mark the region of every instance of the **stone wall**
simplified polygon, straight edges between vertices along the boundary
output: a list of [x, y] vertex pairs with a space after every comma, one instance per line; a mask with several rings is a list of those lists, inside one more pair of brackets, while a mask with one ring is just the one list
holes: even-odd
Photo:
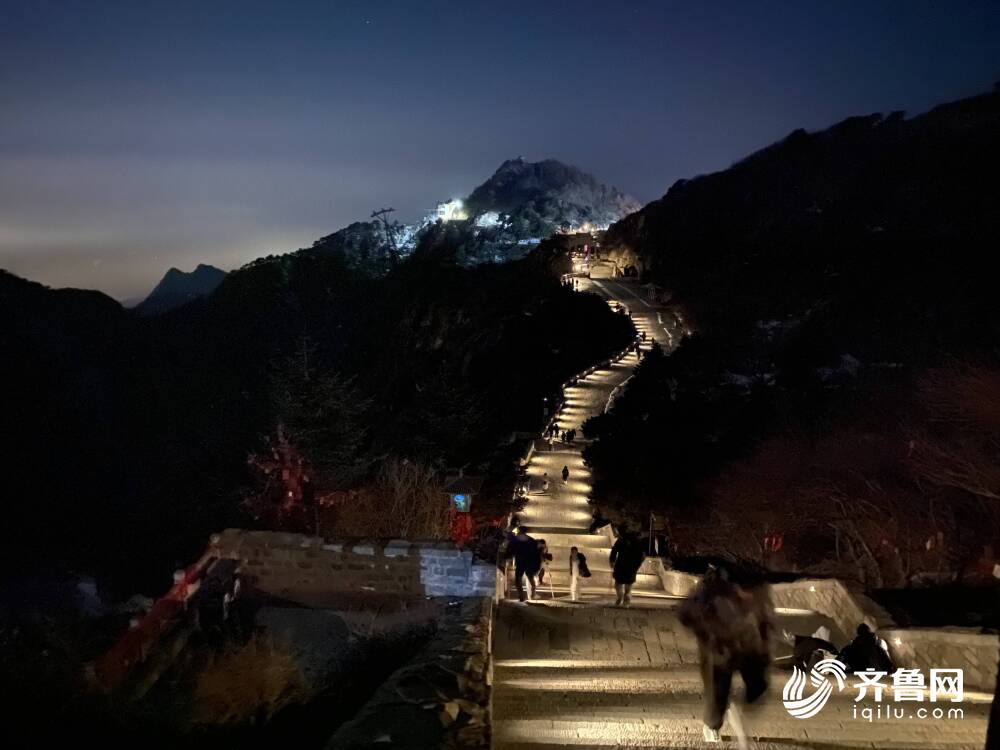
[[212, 537], [209, 552], [216, 557], [236, 559], [241, 562], [241, 576], [256, 589], [264, 593], [291, 600], [305, 600], [342, 593], [358, 596], [389, 595], [397, 597], [454, 596], [461, 597], [494, 596], [496, 585], [495, 566], [473, 560], [471, 551], [457, 549], [451, 542], [412, 542], [404, 540], [374, 540], [334, 541], [298, 534], [230, 529]]
[[[839, 632], [831, 633], [833, 643], [844, 645], [854, 636], [858, 624], [865, 622], [887, 643], [896, 667], [920, 669], [929, 680], [930, 669], [962, 669], [966, 688], [994, 692], [1000, 660], [1000, 636], [972, 629], [950, 628], [896, 628], [888, 613], [864, 594], [850, 589], [841, 581], [833, 579], [808, 579], [789, 583], [775, 584], [770, 588], [774, 607], [812, 611], [830, 618]], [[699, 583], [701, 577], [665, 568], [659, 559], [644, 562], [645, 572], [658, 574], [667, 593], [687, 597]]]
[[643, 564], [642, 572], [658, 575], [666, 593], [675, 596], [687, 597], [693, 592], [701, 580], [700, 576], [666, 568], [661, 558], [647, 558]]
[[491, 643], [494, 602], [492, 598], [467, 598], [457, 607], [451, 608], [438, 625], [436, 634], [418, 654], [389, 678], [352, 720], [343, 725], [326, 744], [327, 750], [368, 750], [375, 747], [415, 750], [427, 748], [479, 748], [485, 750], [491, 746], [491, 698], [492, 680]]
[[[775, 607], [813, 611], [832, 620], [839, 632], [833, 634], [835, 641], [839, 642], [853, 636], [858, 624], [865, 621], [874, 631], [894, 624], [889, 614], [870, 599], [859, 592], [851, 590], [837, 579], [807, 579], [789, 583], [772, 584], [771, 589], [772, 601]], [[701, 580], [700, 576], [666, 568], [659, 558], [647, 558], [642, 571], [658, 575], [667, 594], [688, 597], [695, 589]]]
[[863, 622], [876, 631], [894, 624], [889, 614], [866, 596], [856, 591], [852, 591], [841, 581], [834, 579], [805, 579], [789, 583], [776, 584], [772, 586], [772, 600], [775, 607], [813, 611], [828, 617], [836, 626], [840, 633], [833, 633], [835, 642], [847, 641], [854, 636], [857, 626]]
[[974, 629], [952, 628], [886, 628], [878, 633], [889, 645], [890, 652], [897, 666], [920, 669], [929, 681], [930, 669], [963, 669], [965, 688], [982, 690], [992, 693], [995, 687], [1000, 656], [1000, 637], [994, 633], [983, 633]]

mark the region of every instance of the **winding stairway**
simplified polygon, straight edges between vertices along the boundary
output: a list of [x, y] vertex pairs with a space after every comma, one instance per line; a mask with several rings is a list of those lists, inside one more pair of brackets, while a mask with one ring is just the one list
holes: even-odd
[[[695, 640], [680, 625], [676, 616], [677, 599], [665, 593], [657, 575], [639, 574], [631, 609], [616, 609], [609, 565], [610, 536], [589, 532], [592, 513], [587, 501], [592, 479], [580, 456], [583, 445], [539, 442], [527, 468], [535, 489], [547, 473], [550, 491], [532, 493], [520, 518], [535, 538], [545, 539], [555, 559], [550, 564], [551, 586], [541, 586], [536, 602], [500, 601], [494, 625], [493, 747], [502, 750], [540, 750], [619, 747], [682, 748], [735, 746], [729, 724], [723, 727], [723, 745], [705, 745], [702, 740], [702, 693]], [[989, 704], [964, 704], [965, 719], [933, 721], [902, 720], [866, 722], [851, 715], [855, 705], [850, 697], [830, 701], [821, 714], [809, 720], [792, 719], [782, 707], [780, 690], [787, 673], [775, 672], [770, 695], [743, 718], [756, 748], [982, 748]], [[615, 388], [629, 378], [639, 359], [634, 353], [606, 368], [593, 372], [566, 390], [564, 406], [558, 417], [560, 431], [579, 427], [588, 417], [603, 412]], [[603, 294], [611, 303], [630, 306], [637, 329], [671, 347], [683, 322], [664, 323], [665, 313], [650, 306], [630, 287], [595, 271], [593, 280], [581, 280], [582, 289]], [[587, 557], [593, 576], [581, 588], [581, 602], [568, 602], [568, 562], [570, 546], [577, 546]], [[794, 632], [811, 632], [817, 625], [813, 612], [787, 611], [779, 613], [779, 626]], [[570, 468], [569, 482], [561, 482], [562, 466]]]

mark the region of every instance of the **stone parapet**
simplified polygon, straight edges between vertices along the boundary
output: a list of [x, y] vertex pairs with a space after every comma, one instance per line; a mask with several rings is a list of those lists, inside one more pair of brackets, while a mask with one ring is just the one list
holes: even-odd
[[341, 593], [358, 594], [380, 594], [407, 597], [440, 596], [474, 597], [494, 595], [496, 584], [494, 566], [474, 559], [471, 551], [459, 549], [451, 542], [394, 540], [332, 540], [291, 533], [230, 529], [212, 536], [209, 552], [212, 556], [240, 560], [241, 575], [259, 591], [285, 598]]
[[985, 633], [977, 629], [955, 628], [889, 628], [879, 631], [879, 636], [885, 639], [896, 666], [920, 669], [930, 681], [930, 669], [962, 669], [966, 689], [975, 689], [992, 693], [995, 687], [1000, 656], [1000, 637], [995, 633]]

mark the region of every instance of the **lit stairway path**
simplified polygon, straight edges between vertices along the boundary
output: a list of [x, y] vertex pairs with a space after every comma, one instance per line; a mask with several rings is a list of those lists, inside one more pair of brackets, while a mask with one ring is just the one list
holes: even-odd
[[[528, 475], [538, 481], [547, 473], [550, 484], [549, 493], [533, 493], [519, 517], [535, 537], [546, 539], [555, 557], [549, 568], [555, 600], [546, 586], [540, 587], [541, 600], [530, 604], [501, 601], [494, 624], [493, 747], [502, 750], [540, 750], [623, 747], [664, 748], [736, 747], [724, 726], [722, 744], [708, 745], [701, 740], [702, 691], [694, 639], [676, 621], [677, 599], [666, 595], [655, 576], [639, 575], [632, 609], [614, 608], [609, 562], [610, 537], [588, 533], [592, 513], [587, 499], [592, 479], [580, 456], [580, 439], [573, 445], [539, 443], [528, 467]], [[834, 698], [816, 718], [800, 721], [789, 716], [780, 702], [780, 691], [789, 673], [774, 670], [771, 690], [759, 706], [744, 714], [744, 723], [758, 750], [793, 750], [797, 748], [982, 749], [990, 704], [963, 703], [964, 719], [922, 719], [878, 720], [871, 724], [853, 717], [853, 697]], [[604, 411], [614, 389], [629, 378], [638, 360], [634, 354], [609, 368], [596, 371], [567, 389], [565, 406], [559, 417], [560, 430], [577, 428], [589, 417]], [[655, 337], [668, 351], [676, 345], [682, 323], [647, 305], [621, 282], [600, 278], [582, 281], [580, 286], [628, 304], [637, 329], [647, 333], [646, 349]], [[581, 603], [568, 602], [568, 553], [574, 544], [586, 555], [594, 577], [581, 586]], [[817, 625], [814, 613], [782, 612], [777, 625], [792, 632], [812, 632]], [[563, 485], [560, 473], [564, 465], [570, 469], [570, 481]]]
[[[494, 628], [493, 744], [498, 750], [617, 747], [672, 748], [733, 747], [728, 725], [724, 726], [722, 745], [708, 745], [702, 742], [702, 692], [695, 640], [676, 620], [676, 602], [641, 599], [629, 610], [603, 606], [575, 606], [558, 600], [524, 605], [509, 601], [501, 602]], [[990, 703], [962, 703], [963, 719], [881, 719], [870, 723], [854, 716], [854, 690], [833, 698], [815, 718], [800, 721], [789, 716], [781, 703], [780, 690], [789, 673], [773, 669], [770, 693], [756, 706], [744, 711], [743, 722], [756, 748], [983, 748]], [[792, 621], [809, 613], [779, 615], [779, 627], [798, 629]], [[734, 679], [736, 696], [742, 689], [738, 678]]]
[[[575, 428], [578, 434], [573, 444], [539, 440], [527, 468], [530, 486], [534, 488], [525, 507], [517, 516], [534, 538], [545, 540], [554, 559], [549, 566], [549, 581], [538, 589], [541, 597], [566, 596], [569, 591], [569, 552], [575, 545], [586, 558], [593, 577], [581, 581], [580, 592], [582, 601], [614, 603], [614, 593], [609, 558], [612, 541], [606, 533], [589, 533], [593, 513], [587, 499], [592, 485], [590, 472], [580, 455], [585, 443], [582, 438], [582, 424], [589, 418], [604, 412], [613, 393], [631, 376], [640, 360], [639, 354], [633, 352], [619, 360], [580, 377], [565, 389], [563, 405], [556, 417], [559, 433]], [[656, 574], [640, 573], [633, 588], [633, 596], [668, 598]], [[647, 331], [647, 341], [643, 348], [649, 348], [658, 319], [655, 309], [633, 310], [633, 322], [639, 331]], [[602, 294], [613, 308], [621, 303], [610, 297], [614, 290], [609, 279], [604, 282], [582, 279], [582, 288]], [[561, 474], [564, 466], [569, 469], [569, 480], [563, 483]], [[544, 479], [548, 479], [548, 491], [541, 492]], [[595, 275], [600, 276], [602, 271], [595, 269]]]
[[[566, 595], [569, 590], [568, 560], [571, 546], [576, 546], [586, 557], [593, 577], [581, 582], [581, 596], [585, 601], [598, 597], [612, 601], [614, 596], [609, 559], [612, 542], [606, 533], [590, 533], [592, 510], [587, 500], [591, 487], [591, 475], [581, 456], [583, 441], [577, 440], [571, 446], [556, 440], [550, 447], [547, 441], [540, 440], [527, 468], [530, 485], [538, 490], [530, 494], [526, 506], [518, 515], [520, 521], [534, 538], [545, 540], [554, 559], [548, 566], [553, 586], [543, 585], [539, 591], [541, 596]], [[596, 371], [566, 389], [566, 402], [557, 417], [560, 431], [576, 428], [579, 432], [583, 422], [592, 415], [601, 413], [612, 390], [628, 378], [638, 361], [637, 355], [633, 353], [609, 368]], [[663, 593], [662, 585], [656, 575], [643, 574], [638, 576], [633, 595]], [[563, 483], [561, 474], [564, 466], [569, 469], [569, 480]], [[544, 479], [548, 479], [548, 492], [540, 491]]]

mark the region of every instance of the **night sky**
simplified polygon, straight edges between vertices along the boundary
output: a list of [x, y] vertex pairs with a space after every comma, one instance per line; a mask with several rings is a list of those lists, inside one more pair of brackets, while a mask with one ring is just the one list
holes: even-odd
[[536, 0], [529, 2], [336, 2], [0, 0], [0, 266], [49, 285], [99, 288], [119, 298], [145, 294], [170, 265], [188, 270], [201, 261], [229, 269], [258, 256], [298, 248], [384, 205], [395, 205], [402, 219], [413, 219], [440, 200], [466, 194], [508, 157], [559, 158], [646, 201], [659, 197], [674, 180], [718, 169], [800, 127], [819, 129], [847, 116], [898, 109], [916, 113], [937, 103], [988, 90], [1000, 75], [1000, 2], [666, 2], [639, 3]]

